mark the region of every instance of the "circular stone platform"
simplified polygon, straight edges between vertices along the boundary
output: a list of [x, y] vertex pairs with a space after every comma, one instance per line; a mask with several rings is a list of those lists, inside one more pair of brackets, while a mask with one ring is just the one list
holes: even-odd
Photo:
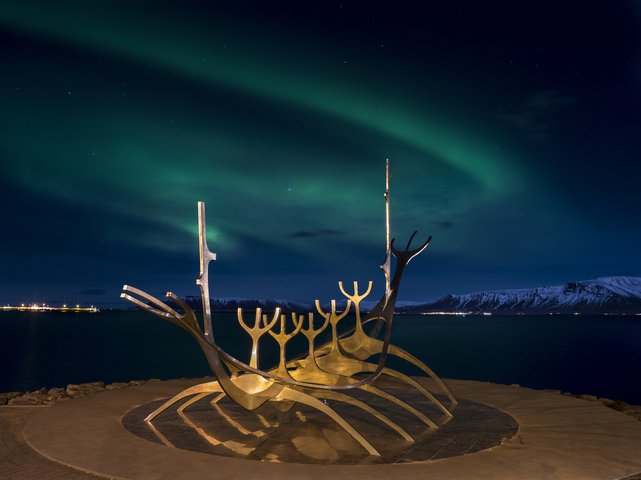
[[[245, 480], [283, 478], [332, 479], [343, 475], [349, 478], [449, 478], [500, 479], [504, 478], [613, 479], [641, 472], [641, 423], [601, 405], [549, 392], [471, 381], [448, 381], [461, 401], [455, 418], [436, 432], [422, 436], [411, 432], [418, 440], [414, 446], [396, 449], [379, 441], [397, 435], [376, 425], [376, 421], [362, 419], [371, 431], [380, 430], [376, 446], [384, 450], [383, 461], [397, 463], [369, 464], [373, 457], [353, 454], [353, 449], [307, 411], [302, 411], [273, 431], [291, 432], [280, 439], [281, 444], [295, 446], [260, 454], [259, 445], [251, 452], [244, 452], [245, 457], [274, 461], [256, 461], [230, 456], [231, 449], [224, 447], [226, 455], [214, 450], [202, 451], [214, 447], [201, 433], [213, 437], [220, 434], [215, 425], [201, 422], [214, 410], [206, 398], [183, 411], [190, 424], [174, 409], [162, 414], [153, 422], [168, 442], [183, 446], [210, 445], [202, 448], [171, 448], [142, 433], [141, 417], [158, 402], [197, 382], [181, 380], [109, 391], [54, 405], [31, 419], [24, 429], [25, 438], [32, 447], [49, 459], [88, 472], [120, 479], [220, 478]], [[322, 447], [326, 458], [314, 458], [305, 447], [320, 439], [332, 448]], [[237, 417], [227, 404], [220, 406], [235, 422], [246, 421], [245, 417]], [[279, 438], [275, 432], [268, 444], [273, 445]], [[305, 429], [310, 424], [313, 434]], [[331, 463], [358, 463], [327, 465]]]
[[385, 391], [407, 402], [433, 420], [444, 422], [437, 431], [429, 427], [415, 416], [386, 400], [359, 391], [351, 393], [394, 421], [413, 437], [414, 443], [409, 442], [385, 424], [360, 409], [331, 401], [331, 406], [373, 444], [381, 456], [372, 456], [334, 421], [316, 410], [303, 406], [297, 406], [286, 414], [274, 412], [268, 403], [256, 413], [247, 411], [226, 397], [213, 404], [209, 403], [217, 394], [200, 400], [184, 410], [178, 407], [187, 400], [180, 402], [154, 419], [151, 426], [143, 419], [161, 404], [163, 400], [151, 402], [136, 408], [125, 415], [122, 423], [127, 430], [145, 439], [171, 447], [216, 455], [254, 460], [293, 463], [347, 464], [396, 463], [432, 460], [481, 451], [495, 446], [518, 433], [518, 424], [511, 416], [502, 411], [484, 404], [462, 399], [456, 407], [453, 418], [447, 418], [419, 392], [405, 385], [384, 385]]

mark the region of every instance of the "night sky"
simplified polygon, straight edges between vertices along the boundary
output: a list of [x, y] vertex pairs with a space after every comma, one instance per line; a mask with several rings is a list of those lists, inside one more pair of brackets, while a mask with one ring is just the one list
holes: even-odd
[[385, 253], [383, 189], [386, 157], [391, 161], [392, 234], [404, 243], [413, 230], [435, 237], [428, 251], [410, 265], [399, 297], [403, 300], [429, 300], [444, 294], [487, 289], [529, 287], [611, 275], [641, 275], [641, 214], [641, 6], [635, 1], [569, 2], [305, 2], [157, 1], [4, 1], [0, 7], [0, 212], [3, 226], [0, 241], [0, 302], [52, 301], [108, 304], [116, 302], [124, 282], [156, 294], [170, 289], [181, 295], [197, 295], [197, 200], [207, 203], [210, 248], [219, 255], [211, 270], [212, 295], [307, 300], [337, 296], [336, 281], [374, 280], [377, 297], [384, 287], [378, 267]]

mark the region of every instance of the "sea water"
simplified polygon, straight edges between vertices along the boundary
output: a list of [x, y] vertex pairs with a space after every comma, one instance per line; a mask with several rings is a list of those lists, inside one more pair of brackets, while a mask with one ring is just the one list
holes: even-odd
[[[412, 315], [394, 317], [392, 342], [415, 355], [444, 378], [472, 379], [544, 389], [556, 389], [579, 394], [584, 393], [641, 404], [641, 316], [576, 316], [556, 315], [534, 316], [495, 316]], [[129, 310], [94, 313], [30, 312], [0, 312], [0, 392], [30, 390], [99, 380], [107, 382], [154, 378], [202, 377], [210, 374], [206, 361], [195, 341], [178, 327], [143, 311]], [[241, 330], [234, 313], [214, 313], [214, 335], [217, 342], [229, 353], [248, 363], [250, 338]], [[268, 368], [277, 360], [275, 342], [266, 335], [261, 342], [261, 367]], [[304, 338], [300, 338], [287, 348], [289, 356], [305, 350]], [[391, 365], [408, 373], [419, 373], [392, 359]], [[347, 328], [351, 320], [345, 317], [338, 329]], [[253, 315], [247, 320], [253, 324]]]

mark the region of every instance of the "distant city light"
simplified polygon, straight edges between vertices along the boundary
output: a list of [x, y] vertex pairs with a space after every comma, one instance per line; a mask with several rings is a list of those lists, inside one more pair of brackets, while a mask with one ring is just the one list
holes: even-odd
[[100, 312], [101, 310], [92, 304], [91, 307], [81, 307], [78, 303], [75, 308], [64, 303], [62, 306], [52, 306], [42, 302], [42, 304], [34, 302], [30, 304], [21, 303], [14, 306], [9, 304], [0, 307], [0, 311], [7, 311], [16, 310], [38, 312], [66, 311], [89, 312]]

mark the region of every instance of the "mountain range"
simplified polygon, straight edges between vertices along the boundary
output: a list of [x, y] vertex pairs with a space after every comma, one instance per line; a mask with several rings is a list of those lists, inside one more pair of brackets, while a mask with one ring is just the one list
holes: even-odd
[[[615, 277], [603, 277], [592, 280], [574, 281], [561, 285], [522, 289], [495, 290], [459, 295], [450, 294], [429, 302], [397, 302], [397, 314], [452, 313], [539, 314], [555, 313], [560, 314], [634, 314], [641, 313], [641, 278], [635, 277], [617, 276]], [[313, 304], [288, 300], [233, 298], [216, 298], [211, 301], [213, 311], [234, 311], [239, 307], [251, 310], [260, 307], [267, 313], [280, 306], [284, 313], [291, 312], [303, 313], [316, 310]], [[200, 297], [187, 297], [185, 301], [198, 311], [202, 308]], [[377, 301], [364, 301], [361, 306], [363, 313], [374, 306]], [[337, 299], [339, 310], [345, 307], [345, 302]], [[322, 307], [327, 311], [329, 304]]]
[[[280, 307], [283, 313], [295, 312], [302, 313], [314, 310], [315, 312], [315, 307], [308, 303], [277, 299], [256, 299], [236, 297], [223, 297], [219, 298], [212, 298], [210, 301], [212, 311], [230, 311], [235, 312], [238, 308], [242, 308], [251, 311], [261, 307], [265, 312], [273, 312], [275, 308]], [[195, 311], [202, 311], [202, 302], [201, 297], [193, 296], [189, 296], [184, 299]]]
[[399, 313], [432, 313], [437, 312], [460, 313], [532, 314], [547, 314], [551, 313], [568, 314], [634, 314], [641, 313], [641, 278], [633, 277], [618, 276], [614, 277], [603, 277], [592, 280], [574, 281], [561, 285], [522, 289], [491, 290], [461, 295], [446, 295], [434, 301], [403, 306], [397, 309]]

